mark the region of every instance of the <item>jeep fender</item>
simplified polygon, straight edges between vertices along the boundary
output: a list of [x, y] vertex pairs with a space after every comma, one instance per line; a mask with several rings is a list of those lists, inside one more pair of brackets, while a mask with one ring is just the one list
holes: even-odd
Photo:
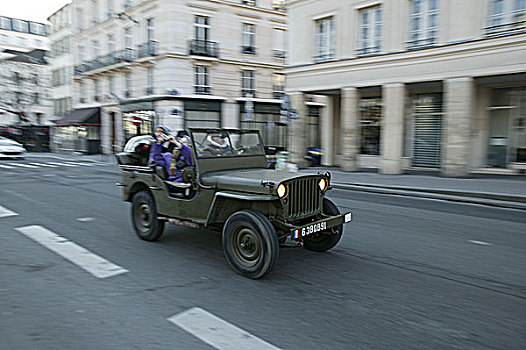
[[[247, 209], [251, 207], [250, 203], [253, 202], [264, 201], [269, 202], [277, 199], [277, 197], [271, 195], [255, 194], [243, 194], [228, 192], [216, 192], [212, 203], [209, 210], [205, 224], [207, 227], [210, 223], [214, 223], [215, 219], [220, 215], [221, 207], [223, 203], [227, 202], [232, 204], [230, 211], [235, 212], [242, 209]], [[239, 205], [234, 205], [237, 203]]]

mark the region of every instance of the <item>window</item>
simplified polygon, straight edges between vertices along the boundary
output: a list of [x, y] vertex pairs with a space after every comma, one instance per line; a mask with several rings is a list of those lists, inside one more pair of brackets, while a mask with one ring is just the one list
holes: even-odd
[[131, 97], [131, 93], [132, 79], [131, 74], [130, 72], [126, 72], [125, 75], [125, 89], [124, 94], [126, 98]]
[[276, 28], [275, 30], [274, 28], [274, 43], [273, 56], [277, 58], [284, 58], [286, 57], [285, 44], [285, 30]]
[[132, 61], [132, 37], [131, 28], [125, 28], [124, 33], [124, 40], [125, 48], [124, 57], [125, 61]]
[[210, 94], [209, 75], [209, 67], [207, 66], [206, 66], [199, 65], [195, 66], [195, 93], [198, 94]]
[[439, 0], [413, 0], [411, 4], [411, 11], [409, 41], [409, 48], [418, 48], [435, 44], [437, 42], [438, 32], [439, 4]]
[[241, 3], [245, 5], [252, 6], [256, 6], [256, 0], [242, 0]]
[[245, 23], [243, 24], [242, 33], [242, 52], [246, 54], [254, 54], [256, 53], [255, 46], [255, 25], [253, 24]]
[[195, 18], [194, 24], [195, 30], [195, 39], [202, 42], [205, 42], [209, 40], [209, 19], [208, 17], [196, 15]]
[[100, 101], [100, 84], [99, 80], [96, 79], [93, 81], [94, 85], [94, 101]]
[[526, 28], [526, 0], [490, 0], [488, 26], [486, 29], [488, 35], [508, 34], [520, 31], [524, 31]]
[[12, 29], [11, 24], [11, 20], [8, 18], [4, 17], [0, 17], [0, 29], [9, 30], [11, 30]]
[[33, 100], [34, 104], [38, 104], [40, 103], [39, 94], [40, 93], [34, 93], [33, 96]]
[[367, 55], [377, 53], [381, 51], [382, 35], [382, 9], [380, 6], [366, 9], [360, 11], [360, 33], [358, 49], [357, 51], [358, 55]]
[[93, 54], [93, 58], [98, 58], [100, 55], [100, 45], [98, 40], [93, 40], [92, 42]]
[[364, 98], [360, 100], [360, 125], [361, 133], [360, 154], [373, 155], [380, 155], [380, 135], [382, 118], [381, 113], [382, 108], [381, 106], [381, 98]]
[[113, 16], [114, 12], [114, 0], [107, 0], [107, 17], [110, 18]]
[[26, 33], [29, 31], [29, 27], [28, 22], [16, 19], [12, 19], [12, 26], [13, 30]]
[[82, 31], [84, 26], [83, 22], [84, 18], [83, 10], [81, 8], [77, 8], [77, 29], [78, 31]]
[[30, 31], [32, 34], [45, 35], [45, 26], [42, 24], [31, 22], [30, 23]]
[[99, 21], [99, 14], [98, 1], [94, 0], [92, 0], [92, 22], [93, 24], [97, 24]]
[[284, 95], [285, 85], [285, 74], [281, 73], [274, 73], [273, 76], [273, 98], [278, 99], [282, 99]]
[[286, 0], [273, 0], [272, 2], [272, 6], [273, 10], [278, 11], [286, 12]]
[[109, 76], [108, 79], [108, 85], [109, 93], [110, 95], [114, 94], [115, 88], [115, 81], [114, 76]]
[[31, 76], [31, 80], [33, 84], [38, 85], [39, 83], [38, 79], [38, 75], [34, 73]]
[[107, 37], [107, 53], [109, 53], [113, 52], [115, 45], [115, 38], [113, 34], [108, 34]]
[[247, 97], [251, 94], [251, 97], [255, 97], [255, 72], [251, 70], [243, 70], [242, 73], [242, 96]]
[[146, 94], [153, 94], [154, 78], [154, 68], [152, 67], [148, 67], [147, 70], [147, 83]]
[[146, 20], [147, 34], [146, 32], [147, 37], [146, 39], [148, 43], [154, 40], [154, 19], [152, 18], [150, 18]]
[[328, 18], [316, 21], [316, 50], [315, 59], [317, 62], [329, 60], [334, 58], [334, 45], [335, 41], [334, 36], [334, 19], [332, 18]]
[[80, 95], [79, 102], [81, 103], [85, 103], [86, 90], [85, 85], [83, 82], [79, 82], [79, 97]]

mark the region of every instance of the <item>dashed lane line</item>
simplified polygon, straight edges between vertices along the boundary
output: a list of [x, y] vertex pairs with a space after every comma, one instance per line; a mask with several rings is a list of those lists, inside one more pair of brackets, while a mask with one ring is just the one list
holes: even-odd
[[9, 163], [7, 164], [20, 167], [33, 168], [37, 168], [37, 166], [27, 164], [19, 163]]
[[37, 163], [31, 162], [33, 163], [28, 163], [30, 164], [38, 166], [51, 167], [57, 167], [59, 166], [45, 163]]
[[5, 217], [13, 216], [17, 216], [18, 214], [2, 206], [0, 206], [0, 218]]
[[84, 166], [96, 166], [96, 164], [81, 163], [77, 162], [72, 162], [68, 161], [67, 164], [79, 165]]
[[35, 225], [20, 227], [15, 229], [24, 235], [54, 252], [98, 278], [105, 278], [112, 277], [129, 271], [89, 251], [81, 246], [62, 237], [49, 230], [44, 227]]
[[486, 242], [475, 240], [468, 240], [468, 242], [479, 245], [483, 245], [487, 246], [492, 244]]
[[11, 169], [15, 167], [7, 165], [0, 164], [0, 168]]
[[77, 165], [68, 164], [64, 163], [53, 162], [49, 162], [49, 164], [52, 164], [62, 166], [72, 167], [76, 167]]
[[200, 308], [195, 307], [168, 318], [169, 321], [213, 347], [220, 350], [235, 349], [270, 350], [280, 350], [277, 347], [233, 325], [210, 313]]

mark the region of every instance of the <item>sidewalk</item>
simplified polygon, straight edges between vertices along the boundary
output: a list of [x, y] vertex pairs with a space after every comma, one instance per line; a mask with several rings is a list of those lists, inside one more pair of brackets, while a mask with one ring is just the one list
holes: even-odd
[[507, 175], [490, 175], [486, 176], [480, 175], [469, 178], [451, 178], [429, 175], [412, 175], [408, 174], [396, 175], [385, 175], [377, 173], [361, 172], [344, 172], [336, 168], [325, 168], [321, 167], [304, 169], [300, 172], [315, 173], [322, 171], [330, 171], [332, 175], [332, 187], [340, 189], [417, 197], [421, 197], [502, 207], [526, 210], [526, 176], [519, 175], [515, 176]]

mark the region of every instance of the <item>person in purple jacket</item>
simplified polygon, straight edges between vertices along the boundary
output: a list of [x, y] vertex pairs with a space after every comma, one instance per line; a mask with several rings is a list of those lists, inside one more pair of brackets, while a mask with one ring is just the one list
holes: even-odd
[[[177, 141], [174, 136], [166, 133], [162, 126], [156, 128], [155, 135], [155, 142], [151, 144], [150, 153], [150, 158], [156, 163], [166, 168], [168, 175], [168, 180], [176, 182], [182, 182], [182, 170], [188, 166], [196, 169], [193, 162], [191, 149], [183, 143]], [[167, 141], [172, 142], [175, 146], [172, 152], [163, 152], [163, 143]]]

